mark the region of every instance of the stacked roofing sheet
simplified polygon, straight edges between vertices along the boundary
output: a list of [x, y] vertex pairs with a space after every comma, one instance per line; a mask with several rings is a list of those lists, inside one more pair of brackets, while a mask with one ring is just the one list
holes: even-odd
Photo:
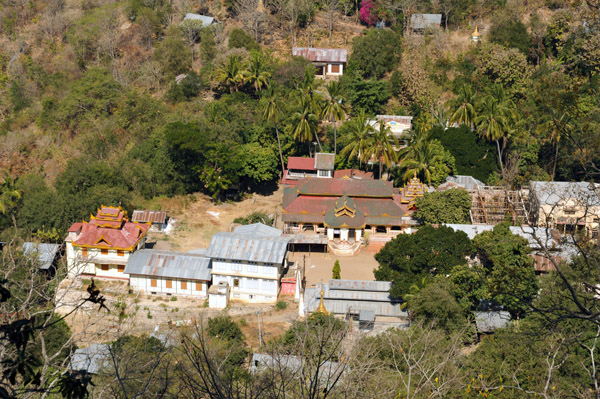
[[435, 27], [441, 25], [442, 14], [411, 14], [410, 25], [411, 29], [416, 30], [422, 30], [430, 26]]
[[36, 258], [39, 264], [39, 268], [43, 270], [49, 270], [57, 256], [60, 246], [59, 244], [55, 244], [24, 242], [22, 249], [24, 255]]
[[124, 273], [131, 275], [154, 276], [169, 278], [174, 278], [192, 280], [211, 281], [211, 259], [202, 255], [189, 253], [143, 249], [133, 253], [129, 258]]
[[150, 222], [153, 224], [164, 224], [166, 220], [167, 215], [167, 211], [161, 211], [139, 210], [134, 210], [132, 217], [132, 222], [146, 223]]
[[532, 181], [530, 184], [530, 193], [535, 194], [540, 205], [557, 205], [566, 200], [571, 199], [576, 199], [581, 201], [588, 206], [600, 206], [600, 184], [596, 184], [587, 182], [553, 182]]

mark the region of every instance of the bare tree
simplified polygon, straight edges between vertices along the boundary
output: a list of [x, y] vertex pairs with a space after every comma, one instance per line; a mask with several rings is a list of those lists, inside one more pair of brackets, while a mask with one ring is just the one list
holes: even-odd
[[247, 30], [251, 32], [254, 38], [257, 42], [261, 42], [261, 36], [264, 32], [265, 29], [266, 17], [264, 13], [258, 9], [258, 0], [235, 0], [234, 6], [237, 13], [241, 19], [244, 26]]
[[332, 34], [334, 30], [336, 21], [339, 16], [338, 13], [338, 8], [340, 4], [340, 0], [322, 0], [322, 6], [326, 13], [327, 19], [326, 18], [327, 23], [327, 27], [329, 34], [329, 44], [332, 45]]

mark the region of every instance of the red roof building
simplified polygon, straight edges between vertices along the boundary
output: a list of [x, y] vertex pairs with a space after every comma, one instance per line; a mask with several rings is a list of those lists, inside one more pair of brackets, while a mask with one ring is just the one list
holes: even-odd
[[288, 157], [288, 164], [283, 176], [282, 183], [286, 185], [296, 185], [299, 179], [310, 177], [330, 178], [334, 176], [334, 168], [335, 154], [325, 153], [317, 153], [314, 158], [300, 157]]
[[127, 278], [122, 274], [129, 255], [144, 245], [147, 232], [151, 228], [151, 223], [140, 223], [130, 222], [127, 218], [127, 213], [120, 207], [110, 207], [102, 206], [95, 215], [91, 215], [89, 222], [74, 223], [68, 230], [67, 243], [67, 260], [70, 275], [89, 274], [105, 277]]
[[[382, 180], [339, 178], [321, 179], [309, 177], [299, 180], [296, 186], [286, 187], [284, 191], [282, 218], [284, 225], [284, 232], [290, 234], [302, 234], [311, 233], [327, 236], [329, 248], [339, 255], [355, 254], [367, 235], [369, 240], [387, 242], [400, 232], [411, 232], [411, 228], [417, 224], [412, 218], [409, 204], [399, 190], [393, 187], [392, 183]], [[338, 248], [347, 248], [349, 251], [339, 251]]]

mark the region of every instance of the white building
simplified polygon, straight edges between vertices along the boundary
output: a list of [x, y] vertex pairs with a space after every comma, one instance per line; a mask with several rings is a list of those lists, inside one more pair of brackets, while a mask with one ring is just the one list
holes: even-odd
[[206, 298], [211, 279], [211, 259], [202, 255], [178, 252], [143, 249], [134, 253], [130, 256], [124, 273], [129, 276], [129, 283], [131, 288], [136, 291], [148, 294], [160, 294], [186, 296]]
[[281, 236], [283, 231], [258, 223], [253, 225], [240, 226], [233, 232], [221, 232], [214, 235], [205, 256], [212, 258], [212, 272], [213, 284], [227, 283], [230, 288], [230, 299], [256, 303], [276, 303], [280, 287], [280, 282], [283, 271], [287, 266], [286, 256], [288, 243], [290, 238]]
[[106, 278], [129, 279], [124, 272], [129, 256], [134, 252], [144, 247], [147, 232], [150, 228], [150, 224], [136, 223], [128, 221], [126, 212], [121, 207], [108, 207], [102, 206], [97, 212], [96, 216], [92, 216], [89, 222], [74, 223], [69, 229], [66, 240], [66, 250], [68, 274], [71, 278], [83, 274]]

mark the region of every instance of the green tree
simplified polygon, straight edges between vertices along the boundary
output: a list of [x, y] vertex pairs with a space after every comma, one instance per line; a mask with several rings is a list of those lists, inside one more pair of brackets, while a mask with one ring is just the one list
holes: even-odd
[[208, 320], [207, 332], [209, 336], [222, 339], [228, 342], [235, 343], [240, 343], [244, 341], [245, 337], [238, 324], [229, 316], [217, 316]]
[[458, 265], [451, 270], [449, 278], [452, 285], [451, 290], [460, 305], [465, 312], [469, 312], [477, 309], [481, 301], [486, 301], [490, 299], [488, 287], [488, 273], [486, 269], [479, 265], [472, 265], [465, 264]]
[[471, 87], [467, 85], [463, 85], [460, 89], [456, 98], [450, 100], [445, 104], [450, 108], [451, 116], [449, 122], [451, 124], [457, 124], [459, 125], [464, 124], [469, 127], [473, 127], [477, 114], [475, 107], [476, 99], [476, 94]]
[[341, 279], [341, 270], [339, 260], [336, 260], [333, 267], [332, 272], [332, 279]]
[[5, 215], [13, 208], [17, 207], [17, 202], [21, 197], [21, 191], [16, 188], [16, 180], [6, 173], [0, 186], [0, 213]]
[[179, 74], [186, 73], [191, 70], [192, 64], [192, 55], [189, 47], [185, 45], [180, 30], [173, 26], [167, 32], [164, 38], [156, 48], [154, 52], [153, 56], [160, 66], [162, 76], [165, 80], [169, 81]]
[[272, 74], [266, 69], [267, 67], [266, 62], [263, 54], [257, 50], [250, 53], [250, 57], [246, 64], [246, 69], [242, 72], [244, 81], [252, 84], [256, 93], [262, 91], [263, 87], [269, 86], [269, 80]]
[[314, 136], [321, 150], [321, 145], [318, 136], [318, 127], [319, 119], [313, 108], [309, 98], [304, 96], [300, 97], [297, 109], [292, 115], [289, 121], [290, 123], [289, 128], [292, 135], [296, 140], [310, 143]]
[[257, 43], [251, 35], [247, 34], [244, 30], [239, 28], [236, 28], [231, 30], [228, 41], [228, 46], [230, 49], [237, 48], [244, 48], [249, 51], [259, 51], [261, 46]]
[[398, 65], [402, 51], [400, 35], [391, 30], [369, 29], [362, 32], [363, 34], [353, 39], [352, 46], [352, 51], [348, 61], [348, 67], [349, 71], [355, 72], [366, 78], [372, 77], [379, 79], [392, 70]]
[[457, 265], [466, 264], [466, 256], [473, 254], [473, 247], [470, 240], [464, 232], [456, 232], [451, 228], [443, 226], [436, 228], [429, 226], [425, 226], [418, 229], [417, 233], [410, 235], [401, 234], [389, 242], [375, 255], [375, 259], [379, 262], [379, 266], [374, 272], [376, 279], [382, 281], [392, 281], [391, 296], [401, 297], [410, 292], [410, 288], [414, 283], [421, 284], [424, 280], [425, 284], [437, 275], [446, 275]]
[[331, 81], [326, 87], [326, 95], [325, 103], [321, 111], [322, 113], [322, 118], [333, 122], [334, 130], [334, 153], [337, 153], [337, 129], [336, 122], [345, 118], [348, 110], [348, 106], [344, 97], [343, 96], [342, 87], [339, 81]]
[[434, 140], [425, 139], [415, 143], [414, 145], [410, 145], [400, 161], [400, 168], [403, 172], [402, 179], [404, 182], [408, 180], [413, 176], [419, 176], [431, 186], [432, 181], [432, 177], [436, 170], [437, 165], [443, 160], [444, 154], [444, 150], [442, 146]]
[[499, 18], [494, 20], [487, 36], [491, 42], [499, 44], [509, 48], [516, 48], [524, 54], [528, 55], [531, 44], [531, 40], [526, 27], [521, 21], [510, 18]]
[[364, 157], [369, 137], [374, 131], [373, 126], [368, 123], [367, 117], [364, 111], [361, 111], [358, 115], [354, 117], [344, 125], [345, 131], [342, 141], [345, 145], [340, 154], [344, 157], [353, 158], [357, 158], [360, 164]]
[[237, 92], [242, 84], [244, 83], [244, 76], [242, 68], [242, 59], [239, 55], [233, 54], [228, 57], [224, 65], [221, 66], [215, 70], [215, 77], [218, 82], [227, 87], [230, 93]]
[[468, 224], [470, 220], [471, 196], [467, 191], [460, 189], [452, 189], [448, 190], [425, 193], [424, 197], [418, 198], [415, 203], [416, 211], [414, 216], [426, 223], [435, 224], [449, 223]]
[[484, 265], [489, 271], [489, 281], [488, 285], [491, 299], [505, 307], [514, 316], [522, 316], [529, 308], [530, 304], [537, 292], [538, 286], [533, 265], [533, 260], [529, 255], [530, 251], [529, 244], [526, 239], [512, 233], [508, 221], [494, 227], [493, 231], [485, 231], [474, 238], [473, 243]]
[[282, 176], [285, 171], [285, 167], [282, 152], [280, 133], [278, 127], [279, 118], [282, 112], [282, 102], [280, 98], [272, 87], [267, 89], [262, 96], [263, 110], [263, 118], [264, 120], [272, 123], [276, 133], [279, 155], [281, 164]]
[[370, 159], [377, 160], [379, 167], [379, 173], [378, 178], [382, 180], [383, 166], [389, 167], [397, 160], [396, 147], [398, 145], [398, 141], [392, 133], [390, 128], [384, 123], [379, 123], [379, 129], [375, 129], [368, 137], [365, 145], [363, 161], [367, 161]]
[[241, 148], [239, 153], [244, 154], [241, 160], [241, 175], [249, 178], [254, 185], [260, 185], [260, 184], [273, 181], [277, 176], [277, 160], [273, 147], [262, 145], [256, 141], [252, 143], [244, 144]]
[[366, 80], [359, 76], [349, 73], [344, 75], [341, 79], [347, 97], [352, 107], [353, 113], [358, 113], [362, 111], [369, 115], [380, 114], [384, 109], [384, 107], [390, 97], [389, 86], [386, 81], [378, 80], [374, 79]]
[[417, 320], [424, 320], [448, 332], [453, 332], [465, 326], [466, 320], [463, 310], [451, 292], [451, 285], [445, 280], [436, 278], [433, 282], [422, 289], [408, 301], [408, 307]]

